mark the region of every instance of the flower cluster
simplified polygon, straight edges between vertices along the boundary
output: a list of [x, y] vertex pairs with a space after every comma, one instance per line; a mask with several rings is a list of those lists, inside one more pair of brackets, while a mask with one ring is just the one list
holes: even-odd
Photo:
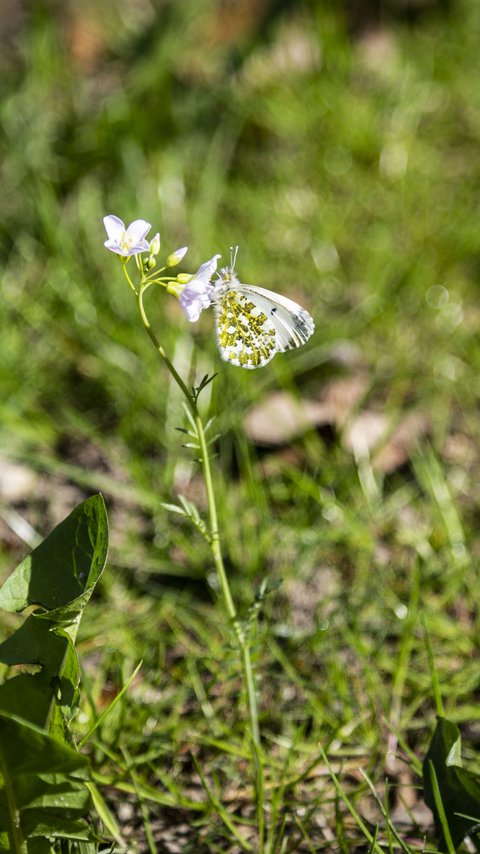
[[[107, 215], [103, 220], [108, 239], [104, 243], [105, 247], [121, 257], [122, 262], [126, 263], [130, 257], [148, 253], [147, 262], [139, 265], [142, 270], [150, 270], [155, 266], [161, 243], [159, 232], [150, 242], [145, 238], [151, 228], [151, 224], [141, 219], [133, 221], [127, 228], [121, 219], [113, 215]], [[177, 296], [189, 321], [194, 322], [198, 320], [203, 309], [211, 305], [214, 287], [210, 282], [217, 268], [217, 260], [221, 256], [217, 254], [200, 266], [195, 274], [180, 274], [176, 277], [167, 277], [155, 280], [160, 284], [164, 284], [169, 292]], [[181, 247], [167, 257], [166, 268], [174, 267], [182, 261], [187, 251], [187, 247]]]

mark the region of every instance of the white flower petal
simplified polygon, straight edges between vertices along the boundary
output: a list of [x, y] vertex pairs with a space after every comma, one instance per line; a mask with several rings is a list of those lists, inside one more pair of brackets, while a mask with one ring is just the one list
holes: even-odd
[[215, 254], [211, 259], [200, 266], [197, 271], [195, 275], [195, 279], [199, 279], [204, 282], [208, 283], [211, 278], [215, 272], [217, 268], [217, 259], [222, 256], [219, 254]]
[[184, 302], [180, 296], [180, 302], [183, 309], [187, 317], [190, 322], [197, 322], [203, 309], [203, 306], [200, 300], [196, 300], [189, 302]]
[[151, 224], [143, 220], [139, 219], [131, 223], [126, 231], [125, 237], [125, 241], [132, 245], [132, 246], [140, 243], [145, 237], [151, 227]]
[[125, 253], [121, 246], [119, 246], [119, 244], [115, 241], [110, 239], [104, 242], [104, 244], [106, 248], [112, 251], [117, 254], [121, 255], [125, 255]]
[[[104, 225], [109, 239], [119, 245], [124, 237], [125, 231], [125, 225], [122, 220], [114, 215], [108, 215], [103, 218]], [[113, 248], [112, 246], [107, 248]]]
[[214, 290], [213, 286], [200, 280], [195, 276], [184, 288], [179, 298], [182, 307], [188, 319], [192, 322], [197, 321], [203, 309], [208, 307], [211, 303], [211, 294]]

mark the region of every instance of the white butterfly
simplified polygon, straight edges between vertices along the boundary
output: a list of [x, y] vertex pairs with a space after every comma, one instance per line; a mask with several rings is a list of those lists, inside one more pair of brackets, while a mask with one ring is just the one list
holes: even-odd
[[215, 307], [217, 340], [222, 358], [232, 364], [249, 370], [266, 365], [276, 353], [302, 346], [311, 336], [315, 328], [313, 320], [309, 313], [294, 301], [272, 291], [259, 287], [240, 283], [234, 269], [238, 246], [231, 258], [231, 266], [222, 269], [213, 284], [214, 290], [210, 298]]

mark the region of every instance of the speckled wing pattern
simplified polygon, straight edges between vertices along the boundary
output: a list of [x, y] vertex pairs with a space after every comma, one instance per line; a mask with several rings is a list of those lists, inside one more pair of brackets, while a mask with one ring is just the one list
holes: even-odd
[[217, 342], [223, 359], [231, 364], [248, 369], [254, 369], [267, 364], [277, 352], [281, 352], [301, 346], [308, 340], [314, 330], [314, 323], [308, 312], [292, 300], [263, 288], [243, 284], [226, 268], [215, 285], [214, 301], [216, 316]]

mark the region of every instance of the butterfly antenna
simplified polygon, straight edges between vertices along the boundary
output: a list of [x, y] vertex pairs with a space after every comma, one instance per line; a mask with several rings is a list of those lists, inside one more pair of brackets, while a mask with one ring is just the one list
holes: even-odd
[[235, 266], [238, 253], [239, 246], [238, 245], [234, 247], [230, 247], [231, 259], [231, 265], [230, 265], [232, 272], [235, 268]]

